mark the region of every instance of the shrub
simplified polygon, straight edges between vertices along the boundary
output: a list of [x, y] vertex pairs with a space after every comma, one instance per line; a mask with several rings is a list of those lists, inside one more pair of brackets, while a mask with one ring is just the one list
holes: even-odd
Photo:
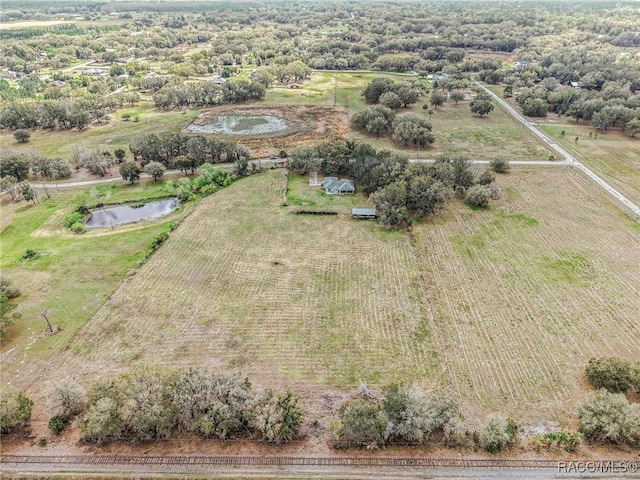
[[477, 180], [477, 183], [481, 185], [488, 185], [494, 182], [495, 180], [495, 175], [493, 171], [489, 169], [482, 171]]
[[20, 432], [30, 420], [33, 405], [33, 401], [23, 393], [13, 390], [8, 389], [6, 390], [0, 390], [0, 434], [8, 434]]
[[333, 431], [336, 441], [335, 446], [339, 447], [352, 445], [373, 448], [384, 444], [385, 438], [385, 433], [388, 421], [387, 416], [379, 404], [363, 399], [356, 399], [345, 403], [341, 406], [338, 413], [339, 419], [333, 427]]
[[52, 416], [54, 417], [51, 417], [48, 423], [48, 427], [53, 433], [57, 435], [62, 432], [67, 422], [66, 420], [61, 417], [57, 416]]
[[481, 185], [477, 185], [469, 188], [466, 193], [465, 200], [468, 205], [478, 207], [487, 207], [489, 203], [491, 196], [491, 190], [487, 186]]
[[625, 393], [633, 389], [638, 389], [640, 386], [640, 369], [629, 361], [614, 357], [609, 358], [591, 358], [585, 370], [586, 375], [589, 381], [595, 388], [599, 389], [603, 388], [613, 393]]
[[529, 442], [532, 447], [537, 451], [544, 449], [551, 451], [555, 451], [562, 449], [568, 452], [575, 452], [579, 446], [584, 436], [583, 434], [578, 432], [574, 433], [568, 433], [561, 431], [559, 432], [552, 432], [542, 435], [536, 435]]
[[27, 143], [30, 139], [31, 133], [27, 130], [23, 129], [19, 129], [15, 131], [13, 135], [15, 140], [19, 143]]
[[66, 228], [70, 228], [75, 224], [79, 222], [83, 219], [83, 214], [79, 212], [74, 212], [65, 216], [64, 220], [64, 224]]
[[518, 428], [514, 421], [506, 418], [498, 414], [493, 414], [488, 417], [478, 432], [478, 441], [481, 447], [491, 453], [497, 453], [505, 447], [515, 444]]
[[510, 165], [508, 161], [503, 159], [495, 159], [490, 161], [489, 168], [493, 171], [497, 173], [507, 173], [510, 169]]
[[271, 390], [267, 390], [263, 396], [259, 398], [256, 407], [254, 425], [259, 430], [267, 441], [278, 444], [293, 440], [304, 420], [304, 412], [299, 404], [300, 397], [289, 391], [278, 394], [274, 394]]
[[86, 233], [87, 229], [87, 227], [81, 222], [77, 222], [72, 225], [71, 226], [70, 228], [73, 233], [80, 234]]
[[15, 298], [20, 296], [20, 291], [13, 283], [10, 279], [4, 276], [0, 272], [0, 293], [4, 294], [8, 298]]
[[584, 434], [585, 438], [596, 443], [612, 443], [620, 445], [640, 445], [640, 406], [636, 404], [630, 405], [623, 394], [611, 393], [602, 388], [592, 399], [580, 405], [578, 409], [578, 418], [580, 422], [580, 432]]
[[25, 261], [29, 260], [34, 259], [40, 256], [39, 252], [36, 251], [32, 249], [28, 249], [21, 255], [21, 260]]
[[53, 417], [58, 417], [65, 421], [80, 413], [84, 408], [86, 392], [78, 383], [71, 379], [66, 378], [50, 382], [48, 390], [48, 407]]

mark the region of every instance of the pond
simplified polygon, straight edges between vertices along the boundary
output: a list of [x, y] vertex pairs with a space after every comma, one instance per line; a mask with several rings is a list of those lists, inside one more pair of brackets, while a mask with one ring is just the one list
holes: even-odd
[[211, 117], [208, 124], [202, 125], [190, 124], [187, 129], [196, 133], [217, 133], [239, 135], [251, 135], [272, 133], [288, 129], [289, 127], [286, 121], [282, 118], [271, 115], [239, 115], [230, 114], [226, 115], [219, 115]]
[[178, 206], [178, 201], [176, 197], [170, 199], [144, 204], [140, 206], [120, 206], [101, 209], [93, 211], [91, 216], [86, 223], [86, 227], [91, 228], [97, 228], [110, 227], [122, 224], [159, 218], [173, 212]]

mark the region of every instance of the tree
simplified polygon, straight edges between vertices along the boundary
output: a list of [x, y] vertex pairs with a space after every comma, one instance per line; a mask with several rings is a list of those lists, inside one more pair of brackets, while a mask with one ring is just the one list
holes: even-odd
[[378, 103], [381, 95], [386, 92], [393, 90], [394, 83], [391, 79], [383, 77], [379, 77], [373, 79], [367, 86], [363, 92], [362, 95], [365, 99], [367, 103], [373, 104]]
[[340, 408], [338, 414], [339, 420], [333, 425], [333, 431], [336, 441], [336, 446], [358, 446], [375, 447], [384, 445], [388, 418], [382, 409], [379, 404], [360, 398], [344, 403]]
[[156, 181], [164, 175], [166, 169], [161, 163], [157, 162], [149, 162], [144, 168], [144, 172], [149, 175], [152, 176], [154, 181]]
[[460, 101], [464, 100], [465, 96], [463, 92], [457, 91], [453, 91], [452, 93], [451, 91], [449, 98], [455, 102], [456, 105], [459, 101]]
[[120, 165], [119, 172], [121, 176], [124, 180], [131, 182], [129, 183], [134, 183], [139, 180], [142, 172], [142, 170], [138, 164], [134, 162], [126, 162]]
[[478, 176], [477, 183], [480, 185], [489, 185], [495, 181], [495, 176], [494, 172], [490, 169], [486, 169]]
[[22, 181], [26, 179], [28, 175], [30, 166], [27, 159], [19, 155], [9, 155], [0, 158], [0, 177], [11, 176], [15, 177], [18, 181]]
[[13, 135], [15, 140], [19, 143], [26, 143], [30, 140], [31, 134], [29, 130], [21, 129], [19, 129], [15, 131]]
[[509, 98], [513, 96], [513, 86], [509, 85], [508, 85], [504, 88], [503, 93], [503, 97], [505, 98]]
[[633, 118], [633, 119], [627, 122], [624, 127], [624, 130], [626, 134], [634, 138], [636, 134], [640, 133], [640, 118]]
[[640, 445], [640, 407], [636, 404], [630, 404], [623, 394], [614, 394], [602, 389], [593, 397], [578, 407], [578, 418], [580, 422], [580, 431], [584, 434], [586, 439], [596, 443], [612, 443], [620, 445], [631, 445], [636, 446]]
[[405, 181], [397, 181], [378, 190], [370, 196], [370, 198], [378, 210], [380, 223], [388, 227], [399, 227], [408, 226], [411, 222], [409, 214], [406, 207], [407, 201], [407, 186]]
[[33, 405], [33, 401], [22, 392], [7, 388], [3, 388], [0, 392], [0, 434], [8, 434], [20, 432], [30, 420]]
[[495, 172], [496, 173], [507, 173], [510, 169], [510, 165], [508, 160], [500, 159], [494, 159], [490, 161], [489, 165], [489, 169]]
[[527, 98], [524, 102], [522, 106], [523, 111], [524, 115], [532, 117], [547, 117], [548, 105], [545, 99], [539, 98]]
[[446, 200], [450, 195], [450, 190], [440, 181], [425, 175], [420, 175], [411, 178], [407, 195], [407, 207], [415, 212], [418, 217], [423, 217], [437, 212], [442, 208]]
[[73, 380], [68, 378], [50, 382], [48, 389], [48, 406], [52, 417], [49, 423], [50, 428], [56, 433], [59, 433], [70, 419], [82, 411], [85, 403], [85, 391], [78, 383]]
[[494, 108], [492, 101], [488, 97], [479, 95], [472, 101], [471, 100], [470, 107], [471, 112], [480, 116], [486, 115], [490, 113]]
[[487, 207], [489, 203], [491, 196], [491, 191], [487, 186], [483, 185], [476, 185], [469, 188], [466, 194], [465, 200], [468, 205], [479, 207]]
[[20, 296], [20, 292], [18, 288], [14, 286], [12, 281], [5, 276], [0, 275], [0, 337], [4, 334], [5, 328], [13, 323], [13, 319], [8, 316], [11, 311], [16, 307], [16, 304], [10, 301], [10, 299]]
[[632, 389], [640, 390], [640, 370], [639, 365], [633, 365], [631, 362], [615, 357], [609, 358], [591, 358], [585, 370], [587, 378], [592, 385], [598, 389], [605, 389], [610, 392], [615, 393], [626, 393]]
[[263, 396], [257, 402], [254, 424], [262, 433], [265, 439], [270, 442], [278, 444], [284, 442], [293, 440], [304, 420], [304, 412], [299, 405], [300, 397], [289, 391], [276, 395], [271, 390], [267, 390]]
[[409, 105], [417, 102], [420, 94], [418, 90], [412, 86], [408, 85], [401, 84], [399, 88], [397, 88], [396, 92], [402, 104], [405, 108]]
[[379, 102], [380, 104], [393, 110], [399, 108], [402, 104], [400, 97], [394, 92], [389, 91], [382, 94], [379, 98]]
[[8, 175], [0, 179], [0, 191], [5, 192], [3, 191], [8, 191], [13, 201], [17, 200], [19, 195], [18, 190], [18, 180], [14, 176]]
[[513, 420], [504, 417], [498, 414], [493, 414], [488, 416], [478, 433], [478, 438], [480, 446], [491, 453], [497, 453], [505, 447], [509, 445], [513, 445], [516, 441], [518, 431], [518, 427]]
[[23, 181], [18, 185], [18, 189], [21, 196], [27, 201], [31, 200], [35, 205], [38, 201], [37, 194], [28, 181]]
[[451, 160], [452, 170], [452, 180], [454, 189], [461, 186], [464, 189], [471, 187], [474, 183], [474, 175], [471, 163], [466, 157], [460, 156], [462, 157], [456, 157]]
[[124, 159], [126, 156], [126, 151], [122, 148], [118, 148], [114, 150], [114, 154], [116, 158], [118, 163], [123, 163]]
[[431, 94], [429, 98], [431, 105], [437, 108], [445, 103], [447, 99], [446, 95], [442, 94], [441, 92], [437, 91], [434, 90]]

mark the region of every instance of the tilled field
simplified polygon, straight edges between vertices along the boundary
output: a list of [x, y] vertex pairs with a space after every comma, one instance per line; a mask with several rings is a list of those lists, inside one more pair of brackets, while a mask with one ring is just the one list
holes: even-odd
[[[302, 392], [313, 413], [328, 414], [337, 406], [341, 387], [352, 389], [361, 381], [380, 386], [393, 381], [412, 381], [458, 394], [470, 419], [494, 410], [507, 413], [522, 421], [560, 420], [573, 413], [575, 403], [587, 394], [580, 375], [590, 356], [638, 356], [640, 349], [637, 254], [640, 238], [638, 228], [611, 204], [578, 172], [555, 169], [518, 170], [498, 178], [505, 196], [488, 211], [473, 211], [456, 200], [433, 220], [414, 226], [413, 233], [385, 232], [374, 223], [353, 221], [342, 212], [336, 217], [293, 215], [289, 207], [281, 207], [284, 179], [281, 169], [243, 180], [206, 199], [138, 273], [129, 277], [79, 333], [71, 345], [40, 374], [50, 377], [72, 375], [87, 381], [116, 374], [140, 363], [158, 363], [173, 367], [203, 366], [214, 369], [245, 372], [257, 385], [289, 386]], [[35, 364], [30, 382], [38, 377]]]

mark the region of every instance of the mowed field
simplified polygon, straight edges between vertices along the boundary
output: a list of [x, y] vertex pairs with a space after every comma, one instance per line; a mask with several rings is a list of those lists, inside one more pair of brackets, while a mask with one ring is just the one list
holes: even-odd
[[[591, 356], [637, 357], [640, 352], [638, 265], [640, 230], [577, 171], [554, 169], [516, 170], [498, 178], [505, 196], [488, 210], [473, 211], [456, 200], [434, 219], [414, 226], [413, 233], [383, 231], [373, 222], [350, 220], [348, 212], [358, 197], [329, 200], [339, 216], [295, 215], [294, 210], [306, 205], [303, 180], [292, 181], [295, 204], [283, 207], [284, 176], [280, 169], [246, 179], [205, 199], [140, 271], [128, 278], [40, 376], [76, 376], [86, 381], [108, 376], [142, 363], [184, 367], [199, 365], [219, 370], [245, 372], [255, 383], [265, 386], [288, 386], [312, 394], [336, 388], [351, 389], [363, 381], [375, 386], [401, 380], [456, 393], [470, 417], [498, 410], [530, 424], [544, 419], [563, 420], [588, 393], [580, 374]], [[325, 204], [323, 196], [312, 193], [309, 201]]]

